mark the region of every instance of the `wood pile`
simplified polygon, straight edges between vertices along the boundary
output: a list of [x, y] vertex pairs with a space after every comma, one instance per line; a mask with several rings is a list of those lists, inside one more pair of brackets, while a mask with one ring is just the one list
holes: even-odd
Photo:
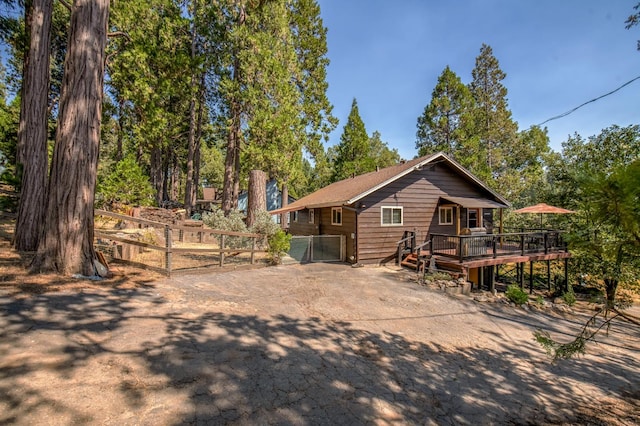
[[148, 220], [169, 224], [174, 224], [185, 219], [186, 210], [182, 209], [169, 209], [148, 207], [134, 209], [133, 216]]

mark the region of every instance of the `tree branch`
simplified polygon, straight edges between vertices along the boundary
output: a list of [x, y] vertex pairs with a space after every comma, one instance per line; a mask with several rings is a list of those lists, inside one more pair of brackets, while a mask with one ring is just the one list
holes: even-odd
[[112, 37], [121, 37], [126, 38], [130, 43], [131, 39], [130, 36], [126, 33], [122, 31], [115, 31], [107, 33], [107, 37], [111, 38]]
[[72, 6], [65, 0], [59, 0], [60, 3], [71, 12], [72, 10]]

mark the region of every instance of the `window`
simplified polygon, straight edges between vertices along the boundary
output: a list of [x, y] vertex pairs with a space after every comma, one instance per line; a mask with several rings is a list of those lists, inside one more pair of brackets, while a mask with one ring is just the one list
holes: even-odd
[[467, 227], [470, 228], [474, 228], [479, 227], [481, 226], [480, 219], [479, 210], [477, 209], [468, 209], [467, 212]]
[[440, 207], [439, 210], [439, 225], [452, 225], [453, 223], [453, 207]]
[[309, 209], [308, 216], [308, 223], [313, 224], [314, 224], [315, 218], [315, 210], [313, 209]]
[[294, 211], [292, 212], [293, 218], [293, 222], [297, 223], [298, 221], [298, 211]]
[[331, 224], [334, 225], [342, 225], [342, 208], [340, 207], [333, 207], [331, 211], [332, 215]]
[[381, 226], [401, 226], [403, 223], [403, 207], [389, 207], [381, 206]]

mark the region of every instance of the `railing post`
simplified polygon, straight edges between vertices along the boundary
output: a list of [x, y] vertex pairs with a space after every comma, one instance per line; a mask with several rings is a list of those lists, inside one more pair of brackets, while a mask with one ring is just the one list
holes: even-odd
[[521, 234], [520, 237], [520, 243], [521, 255], [524, 255], [525, 253], [525, 238], [524, 234]]
[[401, 260], [402, 254], [402, 244], [398, 244], [396, 259], [396, 264], [399, 265], [401, 264], [402, 258]]
[[548, 242], [548, 236], [549, 236], [548, 232], [545, 232], [544, 235], [544, 253], [547, 254], [548, 254], [549, 245]]
[[433, 256], [434, 254], [434, 242], [433, 235], [431, 235], [430, 238], [430, 245], [429, 243], [430, 249], [430, 255]]
[[462, 263], [464, 259], [463, 242], [463, 238], [459, 236], [458, 237], [458, 243], [457, 247], [459, 258], [459, 262]]
[[165, 266], [168, 276], [172, 275], [171, 274], [172, 264], [172, 234], [171, 229], [169, 225], [165, 225]]
[[497, 237], [494, 235], [492, 238], [492, 243], [493, 257], [496, 258], [497, 256]]

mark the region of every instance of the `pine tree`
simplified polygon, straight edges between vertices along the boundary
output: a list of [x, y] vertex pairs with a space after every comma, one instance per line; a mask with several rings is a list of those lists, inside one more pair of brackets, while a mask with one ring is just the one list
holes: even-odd
[[436, 85], [433, 91], [430, 103], [426, 106], [422, 115], [418, 118], [416, 147], [420, 156], [442, 151], [457, 158], [461, 146], [467, 136], [470, 115], [473, 99], [469, 90], [462, 82], [460, 78], [447, 66], [439, 77]]
[[353, 177], [372, 170], [369, 153], [369, 140], [364, 123], [360, 117], [356, 98], [353, 98], [352, 106], [339, 143], [336, 148], [336, 157], [334, 163], [334, 173], [332, 179], [335, 182], [349, 177]]
[[[470, 144], [467, 155], [473, 157], [466, 162], [473, 165], [472, 171], [490, 183], [496, 182], [507, 167], [504, 152], [507, 147], [516, 142], [517, 124], [512, 120], [507, 101], [507, 88], [501, 83], [507, 75], [500, 69], [498, 60], [494, 56], [490, 46], [483, 44], [472, 72], [472, 80], [469, 87], [475, 102], [473, 113], [472, 138], [468, 140]], [[477, 138], [477, 141], [473, 141], [473, 137]]]

